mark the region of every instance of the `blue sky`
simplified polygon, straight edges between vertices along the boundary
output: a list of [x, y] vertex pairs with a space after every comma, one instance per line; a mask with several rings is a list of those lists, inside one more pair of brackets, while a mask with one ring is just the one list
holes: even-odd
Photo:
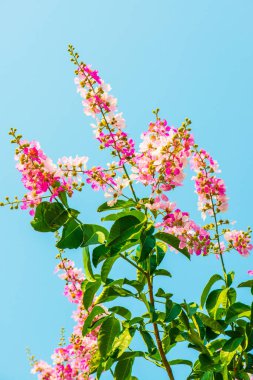
[[[2, 0], [0, 7], [1, 71], [0, 134], [1, 146], [0, 197], [22, 195], [23, 191], [13, 158], [14, 147], [9, 144], [8, 129], [15, 126], [26, 138], [39, 140], [45, 152], [55, 160], [64, 155], [89, 155], [91, 164], [103, 164], [105, 159], [98, 151], [89, 126], [90, 120], [83, 115], [81, 103], [73, 82], [73, 68], [67, 55], [67, 45], [72, 42], [85, 62], [91, 63], [112, 86], [128, 124], [128, 132], [139, 141], [139, 136], [152, 118], [152, 109], [160, 107], [162, 116], [167, 118], [169, 124], [177, 126], [187, 117], [191, 118], [194, 135], [198, 143], [211, 153], [220, 164], [230, 199], [229, 219], [236, 220], [238, 229], [246, 229], [252, 222], [252, 170], [253, 164], [252, 137], [252, 68], [253, 52], [252, 47], [253, 27], [252, 20], [253, 0], [236, 1], [170, 0], [130, 0], [126, 2], [113, 0], [89, 2], [85, 0], [6, 1]], [[56, 262], [53, 236], [34, 233], [29, 224], [29, 215], [23, 211], [11, 212], [6, 208], [0, 210], [1, 242], [1, 273], [0, 278], [1, 300], [0, 326], [1, 334], [1, 355], [0, 380], [28, 380], [32, 378], [25, 355], [25, 347], [29, 346], [38, 358], [48, 359], [59, 340], [61, 326], [71, 330], [71, 307], [62, 295], [63, 283], [52, 273]], [[175, 276], [164, 284], [169, 290], [176, 293], [176, 299], [198, 300], [203, 286], [212, 273], [220, 271], [220, 264], [214, 257], [196, 258], [189, 262], [179, 255], [168, 254], [166, 264]], [[95, 209], [103, 200], [103, 195], [86, 190], [72, 200], [72, 206], [81, 209], [84, 222], [99, 222]], [[174, 193], [173, 198], [183, 210], [187, 210], [200, 222], [193, 186], [188, 175], [185, 188]], [[237, 269], [237, 282], [247, 279], [247, 269], [253, 269], [252, 257], [243, 260], [237, 253], [225, 258], [228, 269]], [[140, 379], [153, 380], [155, 376], [167, 377], [140, 360], [134, 370]], [[71, 258], [80, 263], [80, 251], [68, 252]], [[184, 367], [175, 370], [178, 379], [186, 378]], [[120, 266], [114, 276], [127, 271], [126, 267]], [[247, 292], [241, 291], [241, 301], [247, 301]], [[181, 350], [180, 355], [187, 358], [187, 350]]]

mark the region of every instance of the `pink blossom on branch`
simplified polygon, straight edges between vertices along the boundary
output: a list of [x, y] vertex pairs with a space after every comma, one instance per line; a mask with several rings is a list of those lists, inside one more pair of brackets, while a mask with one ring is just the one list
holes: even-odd
[[248, 256], [253, 248], [253, 246], [250, 241], [250, 236], [249, 232], [240, 231], [234, 230], [230, 231], [227, 231], [224, 235], [225, 240], [230, 243], [232, 247], [236, 250], [243, 256]]
[[54, 364], [51, 365], [42, 360], [36, 361], [33, 363], [32, 373], [37, 374], [39, 380], [90, 380], [93, 378], [89, 376], [90, 366], [90, 360], [97, 350], [97, 343], [98, 327], [90, 333], [83, 337], [82, 332], [83, 325], [89, 313], [83, 308], [81, 285], [84, 279], [84, 276], [81, 270], [76, 268], [74, 262], [64, 258], [57, 266], [55, 272], [61, 271], [59, 277], [67, 282], [66, 283], [64, 291], [64, 295], [68, 298], [70, 302], [77, 304], [77, 308], [73, 313], [73, 318], [76, 323], [67, 345], [58, 347], [54, 351], [51, 357]]
[[210, 245], [210, 236], [208, 232], [204, 229], [197, 225], [194, 221], [189, 219], [189, 214], [178, 209], [177, 209], [165, 215], [162, 222], [156, 224], [156, 227], [162, 227], [164, 231], [177, 237], [180, 241], [179, 249], [187, 248], [188, 252], [191, 254], [195, 253], [197, 255], [201, 254], [206, 255], [209, 253]]
[[125, 121], [122, 116], [122, 113], [117, 112], [117, 99], [110, 94], [111, 86], [105, 83], [98, 75], [98, 71], [93, 71], [83, 62], [79, 64], [75, 62], [79, 65], [76, 71], [77, 76], [75, 80], [78, 92], [82, 98], [82, 103], [84, 107], [84, 113], [89, 116], [91, 116], [95, 119], [96, 123], [91, 125], [95, 131], [95, 136], [100, 143], [101, 149], [108, 148], [112, 148], [112, 154], [119, 159], [119, 165], [123, 165], [127, 162], [131, 162], [135, 154], [134, 141], [126, 135], [128, 134], [122, 131], [125, 126]]
[[74, 159], [65, 157], [59, 161], [59, 166], [57, 167], [50, 158], [45, 155], [38, 142], [17, 139], [15, 142], [17, 142], [18, 146], [16, 150], [15, 160], [18, 161], [16, 166], [22, 175], [22, 183], [29, 192], [23, 197], [21, 209], [31, 208], [30, 213], [32, 216], [34, 213], [34, 208], [42, 201], [42, 197], [46, 194], [50, 197], [50, 201], [57, 197], [60, 193], [65, 192], [71, 197], [74, 189], [78, 188], [78, 185], [81, 181], [80, 173], [76, 170], [82, 171], [86, 169], [87, 157], [77, 157]]
[[213, 212], [225, 212], [228, 208], [228, 199], [226, 193], [226, 189], [224, 181], [212, 174], [220, 172], [218, 169], [218, 164], [205, 150], [201, 149], [200, 151], [194, 153], [191, 159], [191, 168], [198, 174], [192, 178], [195, 182], [195, 188], [198, 195], [198, 207], [202, 214], [203, 219], [205, 220], [206, 214], [213, 215]]
[[190, 133], [186, 123], [178, 129], [168, 126], [167, 121], [157, 118], [156, 122], [151, 122], [149, 125], [148, 131], [142, 134], [142, 142], [139, 147], [140, 151], [135, 157], [135, 165], [131, 178], [144, 184], [145, 186], [150, 185], [152, 186], [152, 193], [158, 195], [162, 192], [171, 190], [178, 186], [181, 186], [185, 177], [184, 170], [191, 152], [191, 148], [194, 143], [193, 137]]

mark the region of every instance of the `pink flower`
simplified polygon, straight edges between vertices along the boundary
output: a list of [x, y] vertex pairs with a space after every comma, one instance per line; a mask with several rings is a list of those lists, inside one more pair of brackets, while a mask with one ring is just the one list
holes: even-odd
[[66, 281], [64, 293], [70, 302], [77, 304], [77, 308], [73, 314], [73, 318], [76, 324], [67, 344], [56, 348], [51, 356], [52, 360], [52, 365], [49, 364], [42, 360], [38, 361], [35, 361], [31, 372], [38, 375], [38, 380], [90, 380], [93, 378], [89, 376], [90, 360], [97, 350], [97, 337], [99, 328], [94, 329], [93, 331], [85, 336], [82, 336], [82, 332], [83, 324], [88, 315], [87, 311], [84, 309], [83, 305], [81, 285], [84, 279], [84, 276], [81, 270], [76, 268], [74, 262], [64, 258], [57, 266], [55, 270], [56, 274], [61, 271], [59, 277]]
[[218, 163], [204, 150], [202, 149], [198, 152], [194, 153], [191, 159], [191, 168], [198, 174], [192, 178], [195, 182], [195, 188], [198, 195], [198, 207], [202, 214], [203, 219], [205, 220], [206, 214], [213, 215], [214, 209], [216, 213], [218, 212], [225, 212], [228, 208], [228, 199], [226, 195], [226, 189], [224, 181], [213, 174], [215, 172], [219, 172], [218, 167]]
[[242, 256], [248, 256], [253, 248], [253, 246], [250, 242], [250, 236], [249, 232], [240, 231], [234, 230], [230, 231], [227, 231], [224, 235], [225, 240], [229, 242], [233, 248], [239, 252]]
[[130, 178], [142, 183], [146, 186], [151, 185], [152, 187], [152, 191], [151, 198], [154, 198], [163, 192], [171, 190], [178, 186], [181, 186], [185, 177], [184, 170], [187, 164], [190, 154], [190, 150], [194, 143], [193, 137], [189, 132], [186, 124], [178, 129], [173, 128], [168, 125], [166, 120], [161, 120], [159, 117], [155, 122], [151, 122], [149, 125], [148, 131], [142, 134], [142, 142], [140, 145], [140, 152], [136, 154], [134, 160], [135, 164], [132, 169], [133, 173]]
[[199, 226], [193, 221], [189, 219], [189, 214], [178, 209], [168, 214], [163, 218], [163, 222], [156, 224], [156, 227], [163, 227], [164, 231], [177, 237], [180, 241], [179, 248], [186, 248], [190, 254], [194, 253], [197, 255], [201, 254], [206, 255], [209, 253], [210, 243], [210, 236], [208, 232], [204, 229]]
[[109, 93], [111, 89], [110, 85], [104, 83], [99, 76], [97, 71], [92, 71], [89, 66], [82, 63], [79, 66], [75, 80], [77, 86], [77, 90], [82, 98], [82, 102], [85, 114], [91, 116], [96, 120], [96, 124], [92, 125], [95, 130], [95, 135], [100, 143], [100, 149], [108, 148], [112, 148], [112, 155], [119, 158], [119, 165], [122, 165], [133, 160], [135, 154], [134, 143], [132, 139], [129, 139], [126, 133], [121, 130], [125, 127], [125, 121], [122, 116], [122, 114], [117, 112], [117, 99], [111, 95]]
[[248, 272], [247, 273], [252, 276], [253, 276], [253, 270], [248, 270]]
[[79, 189], [81, 178], [79, 172], [85, 170], [86, 168], [87, 157], [76, 157], [75, 159], [63, 157], [58, 163], [59, 167], [54, 164], [51, 159], [47, 157], [40, 147], [39, 143], [35, 141], [28, 142], [27, 140], [18, 141], [18, 146], [15, 158], [18, 162], [16, 166], [22, 175], [22, 181], [25, 187], [29, 191], [24, 196], [21, 209], [31, 208], [30, 214], [34, 216], [34, 208], [42, 201], [42, 197], [49, 193], [50, 201], [51, 201], [65, 191], [70, 196], [72, 195], [74, 189]]

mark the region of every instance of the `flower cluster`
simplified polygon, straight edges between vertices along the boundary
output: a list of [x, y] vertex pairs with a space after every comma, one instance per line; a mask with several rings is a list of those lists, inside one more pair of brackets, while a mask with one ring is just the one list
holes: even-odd
[[93, 330], [92, 332], [83, 337], [82, 334], [82, 330], [83, 324], [88, 314], [84, 309], [82, 302], [82, 296], [81, 285], [84, 279], [84, 276], [81, 270], [76, 268], [74, 262], [64, 258], [57, 266], [55, 272], [62, 271], [59, 277], [66, 281], [66, 285], [64, 291], [65, 296], [69, 299], [70, 302], [77, 304], [77, 308], [73, 313], [73, 319], [75, 320], [76, 324], [72, 333], [69, 339], [69, 344], [64, 346], [60, 346], [54, 350], [52, 357], [53, 364], [51, 365], [42, 360], [34, 361], [32, 371], [33, 374], [37, 374], [39, 380], [88, 380], [92, 378], [89, 375], [90, 361], [97, 349], [97, 339], [98, 329]]
[[97, 191], [101, 189], [105, 191], [107, 187], [111, 187], [112, 188], [117, 185], [116, 184], [115, 179], [116, 174], [113, 170], [109, 170], [109, 171], [99, 166], [95, 166], [90, 169], [85, 172], [85, 173], [87, 177], [86, 182], [91, 185], [92, 189], [95, 191]]
[[61, 260], [61, 262], [56, 266], [55, 270], [55, 273], [62, 271], [59, 275], [60, 278], [66, 281], [66, 284], [64, 290], [64, 295], [68, 298], [70, 302], [75, 303], [80, 303], [82, 296], [82, 291], [81, 287], [82, 283], [84, 280], [84, 275], [81, 269], [76, 268], [74, 262], [68, 259], [65, 258]]
[[87, 168], [86, 163], [87, 165], [88, 157], [84, 156], [81, 157], [77, 156], [75, 158], [69, 157], [65, 157], [65, 156], [58, 160], [58, 166], [60, 173], [61, 177], [65, 178], [65, 179], [69, 184], [70, 182], [73, 189], [75, 189], [80, 191], [84, 185], [83, 180], [83, 175]]
[[72, 196], [74, 189], [80, 190], [83, 185], [80, 173], [86, 170], [87, 157], [77, 157], [73, 159], [72, 157], [64, 157], [58, 161], [58, 166], [54, 164], [52, 160], [48, 157], [45, 154], [37, 141], [32, 141], [22, 140], [22, 135], [16, 136], [16, 130], [11, 130], [10, 133], [14, 138], [12, 142], [17, 144], [15, 159], [17, 163], [16, 167], [22, 175], [22, 183], [29, 192], [23, 196], [21, 209], [26, 209], [30, 208], [30, 214], [34, 216], [34, 208], [41, 202], [46, 193], [51, 201], [64, 192], [71, 196]]
[[123, 130], [125, 127], [125, 121], [121, 113], [117, 112], [117, 99], [110, 94], [111, 86], [105, 83], [100, 77], [97, 70], [92, 70], [90, 66], [78, 61], [78, 54], [74, 52], [74, 48], [70, 45], [69, 49], [70, 55], [74, 57], [73, 60], [77, 66], [75, 82], [78, 92], [81, 96], [85, 114], [93, 117], [96, 121], [96, 123], [92, 125], [95, 131], [95, 136], [100, 143], [100, 149], [111, 148], [113, 156], [116, 156], [119, 160], [119, 165], [123, 165], [127, 162], [132, 162], [135, 152], [134, 143]]
[[21, 140], [20, 139], [15, 158], [18, 162], [16, 166], [22, 175], [22, 181], [25, 187], [29, 192], [24, 196], [23, 201], [22, 209], [32, 208], [30, 212], [32, 215], [34, 212], [33, 208], [41, 202], [43, 195], [49, 191], [51, 194], [51, 200], [58, 196], [60, 192], [66, 192], [70, 195], [72, 195], [72, 188], [69, 182], [65, 181], [57, 172], [57, 168], [50, 158], [47, 157], [42, 150], [38, 142], [34, 141], [29, 142], [25, 140]]
[[195, 253], [197, 255], [201, 254], [206, 255], [209, 253], [210, 243], [210, 236], [208, 232], [204, 229], [197, 225], [194, 221], [190, 219], [189, 214], [178, 209], [174, 210], [164, 216], [162, 223], [157, 223], [156, 227], [163, 227], [164, 231], [175, 236], [179, 238], [180, 242], [179, 247], [180, 249], [187, 248], [188, 252], [191, 254]]
[[184, 169], [188, 161], [194, 141], [192, 136], [188, 127], [190, 121], [186, 121], [178, 130], [167, 125], [167, 121], [157, 118], [156, 122], [151, 122], [149, 125], [148, 131], [142, 134], [142, 142], [140, 145], [140, 151], [135, 158], [135, 167], [133, 167], [133, 173], [132, 177], [146, 186], [151, 184], [152, 188], [152, 197], [155, 193], [158, 195], [165, 191], [169, 191], [174, 188], [182, 185], [185, 176], [184, 173]]
[[253, 246], [250, 242], [250, 232], [249, 232], [233, 230], [225, 232], [224, 236], [225, 240], [231, 244], [231, 248], [233, 248], [237, 251], [243, 256], [248, 256], [253, 248]]
[[195, 177], [192, 178], [195, 180], [195, 188], [198, 195], [198, 205], [199, 209], [202, 213], [203, 220], [204, 218], [205, 220], [206, 214], [213, 215], [215, 209], [216, 214], [218, 212], [223, 212], [227, 210], [228, 206], [228, 199], [226, 195], [226, 189], [224, 181], [213, 174], [219, 172], [217, 163], [205, 150], [201, 149], [200, 151], [194, 153], [191, 159], [191, 166], [193, 170], [197, 173]]

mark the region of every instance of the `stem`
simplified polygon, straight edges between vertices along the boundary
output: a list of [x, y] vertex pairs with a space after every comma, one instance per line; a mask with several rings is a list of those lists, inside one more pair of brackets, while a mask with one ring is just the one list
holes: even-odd
[[[156, 322], [153, 322], [154, 332], [156, 340], [158, 347], [159, 352], [161, 356], [162, 361], [170, 380], [175, 380], [174, 377], [171, 367], [166, 357], [165, 353], [163, 349], [161, 340], [158, 328]], [[153, 287], [151, 279], [149, 274], [146, 274], [147, 281], [148, 285], [149, 293], [150, 303], [154, 308], [155, 306], [155, 304], [153, 292]]]
[[111, 374], [113, 377], [114, 379], [114, 375], [112, 369], [111, 368], [109, 369]]
[[227, 274], [223, 257], [220, 243], [219, 230], [216, 214], [213, 199], [211, 195], [211, 200], [213, 212], [213, 215], [215, 223], [215, 227], [217, 238], [218, 246], [219, 246], [221, 262], [224, 276], [224, 278], [227, 285]]
[[146, 277], [147, 273], [143, 270], [144, 269], [140, 267], [128, 258], [121, 253], [119, 253], [120, 257], [122, 258], [137, 269], [138, 270], [144, 274]]
[[36, 198], [32, 200], [16, 200], [11, 202], [7, 201], [7, 203], [2, 203], [1, 206], [5, 206], [19, 204], [25, 201], [25, 202], [30, 203], [35, 200], [35, 201], [37, 200], [49, 198], [51, 196], [44, 196], [42, 197]]

